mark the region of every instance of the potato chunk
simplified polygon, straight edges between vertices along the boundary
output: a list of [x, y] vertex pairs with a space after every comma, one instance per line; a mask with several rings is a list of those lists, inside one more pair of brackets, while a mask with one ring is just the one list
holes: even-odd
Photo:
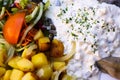
[[49, 80], [52, 75], [53, 72], [51, 66], [50, 65], [46, 65], [44, 66], [38, 70], [36, 74], [40, 79], [41, 80]]
[[50, 39], [47, 37], [43, 37], [39, 39], [38, 38], [38, 43], [40, 51], [45, 51], [49, 49], [50, 47]]
[[65, 62], [53, 62], [53, 69], [55, 70], [59, 70], [65, 66]]
[[22, 58], [18, 56], [14, 57], [8, 62], [8, 64], [9, 66], [13, 68], [18, 69], [17, 62]]
[[34, 40], [38, 40], [39, 38], [44, 37], [44, 35], [41, 29], [35, 34], [34, 39]]
[[13, 69], [11, 73], [10, 80], [21, 80], [24, 74], [24, 72], [17, 69]]
[[32, 73], [30, 72], [26, 73], [22, 78], [22, 80], [36, 80]]
[[18, 68], [23, 71], [33, 71], [34, 70], [34, 66], [32, 62], [25, 58], [21, 58], [23, 59], [20, 59], [17, 63]]
[[31, 60], [35, 67], [35, 68], [39, 68], [43, 66], [48, 64], [48, 62], [47, 58], [44, 53], [39, 53], [37, 54], [33, 56], [32, 55], [32, 60]]
[[0, 67], [0, 77], [3, 76], [6, 71], [6, 69], [2, 67]]
[[56, 39], [55, 38], [52, 42], [50, 49], [50, 56], [55, 57], [59, 57], [63, 56], [64, 50], [64, 46], [62, 42]]
[[7, 70], [4, 76], [3, 75], [3, 80], [10, 80], [10, 77], [12, 70]]

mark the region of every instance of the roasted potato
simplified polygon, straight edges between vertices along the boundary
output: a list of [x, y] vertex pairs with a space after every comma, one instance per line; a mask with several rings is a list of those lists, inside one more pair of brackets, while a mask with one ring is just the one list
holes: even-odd
[[16, 69], [13, 69], [10, 76], [10, 80], [22, 80], [22, 78], [24, 74], [24, 72], [20, 70]]
[[33, 51], [30, 53], [26, 52], [29, 50], [27, 48], [25, 49], [24, 50], [22, 53], [21, 57], [25, 58], [30, 59], [32, 55], [33, 56], [35, 53], [35, 51]]
[[10, 77], [12, 70], [7, 70], [4, 75], [3, 78], [3, 80], [10, 80]]
[[50, 65], [47, 65], [43, 66], [38, 70], [36, 74], [40, 79], [41, 80], [49, 80], [52, 75], [53, 71]]
[[17, 62], [22, 58], [20, 56], [16, 56], [12, 58], [8, 63], [9, 66], [13, 68], [18, 69]]
[[17, 63], [18, 69], [22, 70], [23, 71], [33, 71], [34, 70], [34, 66], [32, 62], [29, 60], [25, 58], [20, 59]]
[[39, 38], [38, 41], [39, 50], [42, 51], [47, 51], [50, 47], [50, 39], [47, 37], [41, 37], [43, 38]]
[[56, 39], [53, 39], [52, 42], [50, 49], [50, 56], [55, 57], [59, 57], [63, 56], [64, 50], [64, 46], [62, 42]]
[[3, 76], [6, 71], [7, 70], [3, 67], [0, 67], [0, 77]]
[[4, 45], [2, 44], [0, 44], [0, 66], [4, 66], [4, 63], [7, 58], [7, 51]]
[[29, 72], [25, 74], [22, 78], [22, 80], [36, 80], [34, 76], [31, 72]]
[[62, 80], [77, 80], [75, 78], [66, 74], [62, 77]]
[[32, 55], [32, 60], [31, 60], [35, 68], [39, 68], [43, 66], [48, 64], [48, 61], [46, 55], [43, 53], [39, 53], [37, 54], [33, 56]]
[[65, 66], [67, 64], [64, 62], [53, 62], [53, 70], [59, 70]]
[[34, 39], [34, 40], [38, 40], [40, 38], [44, 37], [44, 35], [42, 31], [41, 30], [41, 29], [35, 34]]

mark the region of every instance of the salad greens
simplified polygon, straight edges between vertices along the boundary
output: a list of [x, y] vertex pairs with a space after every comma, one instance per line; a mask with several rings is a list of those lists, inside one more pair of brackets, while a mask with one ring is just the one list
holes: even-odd
[[27, 3], [28, 5], [30, 1], [28, 0], [20, 0], [20, 6], [24, 9], [27, 5]]

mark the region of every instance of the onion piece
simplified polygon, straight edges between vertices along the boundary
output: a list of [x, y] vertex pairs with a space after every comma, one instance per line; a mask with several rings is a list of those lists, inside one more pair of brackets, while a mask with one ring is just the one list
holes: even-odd
[[59, 70], [60, 71], [55, 71], [53, 74], [54, 77], [52, 77], [53, 79], [51, 80], [59, 80], [59, 77], [61, 73], [67, 69], [67, 66], [64, 66], [64, 67]]
[[25, 38], [27, 34], [35, 25], [40, 19], [42, 17], [43, 9], [43, 3], [39, 3], [41, 4], [38, 4], [39, 10], [38, 14], [39, 14], [35, 20], [34, 21], [34, 22], [29, 25], [23, 35], [20, 41], [17, 46], [20, 46], [21, 44]]
[[5, 39], [1, 38], [0, 41], [0, 43], [4, 44], [6, 47], [8, 51], [10, 47], [10, 45]]
[[7, 64], [9, 60], [13, 57], [15, 52], [15, 48], [11, 45], [8, 51], [8, 57], [6, 61], [5, 60], [5, 64]]
[[33, 50], [37, 48], [37, 46], [38, 45], [34, 44], [32, 45], [27, 49], [26, 54], [29, 55], [31, 54]]
[[68, 60], [75, 54], [76, 44], [75, 42], [72, 42], [72, 48], [70, 52], [70, 53], [67, 54], [67, 55], [57, 58], [52, 58], [52, 60], [57, 61], [64, 61]]

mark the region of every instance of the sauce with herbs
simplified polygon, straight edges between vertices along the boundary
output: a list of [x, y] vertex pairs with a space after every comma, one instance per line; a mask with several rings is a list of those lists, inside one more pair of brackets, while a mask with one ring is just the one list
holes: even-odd
[[65, 51], [64, 51], [67, 55], [71, 49], [71, 42], [74, 41], [77, 43], [76, 48], [76, 53], [73, 57], [68, 64], [67, 73], [70, 75], [76, 76], [78, 79], [78, 80], [89, 79], [93, 76], [97, 76], [99, 71], [98, 70], [96, 66], [94, 65], [96, 61], [102, 58], [109, 56], [113, 56], [120, 57], [120, 53], [119, 55], [120, 49], [120, 8], [114, 5], [109, 4], [105, 3], [99, 3], [98, 1], [94, 0], [61, 0], [55, 4], [57, 2], [55, 2], [51, 0], [51, 5], [48, 11], [47, 17], [51, 18], [53, 22], [56, 27], [57, 34], [55, 37], [63, 42], [65, 47]]

